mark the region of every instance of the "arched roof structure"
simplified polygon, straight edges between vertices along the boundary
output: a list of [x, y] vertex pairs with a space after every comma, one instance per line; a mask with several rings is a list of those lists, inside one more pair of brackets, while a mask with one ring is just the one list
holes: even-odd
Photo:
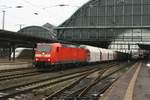
[[18, 31], [18, 34], [24, 34], [29, 36], [38, 37], [44, 38], [47, 39], [52, 39], [52, 40], [56, 39], [56, 37], [54, 33], [48, 28], [40, 26], [30, 26], [26, 27]]
[[57, 29], [58, 35], [58, 39], [88, 44], [95, 45], [102, 47], [106, 47], [113, 41], [137, 42], [149, 42], [150, 40], [150, 34], [149, 36], [150, 31], [146, 31], [150, 29], [150, 0], [91, 0], [76, 11], [70, 18], [60, 25]]

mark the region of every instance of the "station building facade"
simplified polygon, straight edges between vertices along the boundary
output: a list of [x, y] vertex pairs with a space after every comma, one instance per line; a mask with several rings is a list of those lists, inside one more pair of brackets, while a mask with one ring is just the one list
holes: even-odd
[[57, 28], [57, 33], [58, 39], [68, 41], [70, 41], [82, 43], [99, 46], [100, 47], [110, 48], [116, 50], [124, 52], [136, 52], [139, 50], [138, 43], [149, 43], [150, 41], [150, 0], [91, 0], [85, 4], [80, 8], [68, 19]]

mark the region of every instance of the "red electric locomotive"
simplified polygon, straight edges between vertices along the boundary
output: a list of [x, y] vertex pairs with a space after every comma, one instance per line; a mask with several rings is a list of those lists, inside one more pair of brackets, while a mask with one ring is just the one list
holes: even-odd
[[35, 51], [35, 60], [34, 58], [35, 62], [34, 61], [35, 65], [36, 66], [40, 66], [51, 65], [62, 64], [75, 63], [86, 62], [87, 60], [87, 51], [85, 49], [77, 47], [70, 45], [68, 45], [57, 43], [48, 44], [44, 43], [39, 43], [38, 42], [37, 47]]

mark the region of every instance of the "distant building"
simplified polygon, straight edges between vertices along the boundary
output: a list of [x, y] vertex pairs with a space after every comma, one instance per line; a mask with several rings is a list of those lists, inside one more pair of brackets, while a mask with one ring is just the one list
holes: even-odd
[[23, 34], [29, 35], [30, 36], [39, 37], [47, 39], [56, 39], [56, 35], [53, 31], [53, 29], [50, 29], [46, 27], [40, 26], [27, 26], [29, 27], [22, 28], [22, 29], [18, 31], [18, 33]]

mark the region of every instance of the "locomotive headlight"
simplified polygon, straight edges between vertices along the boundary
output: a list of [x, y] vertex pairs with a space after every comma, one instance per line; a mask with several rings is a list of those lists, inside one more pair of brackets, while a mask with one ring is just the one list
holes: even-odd
[[47, 60], [50, 61], [50, 59]]
[[37, 58], [34, 60], [38, 61], [40, 59]]

